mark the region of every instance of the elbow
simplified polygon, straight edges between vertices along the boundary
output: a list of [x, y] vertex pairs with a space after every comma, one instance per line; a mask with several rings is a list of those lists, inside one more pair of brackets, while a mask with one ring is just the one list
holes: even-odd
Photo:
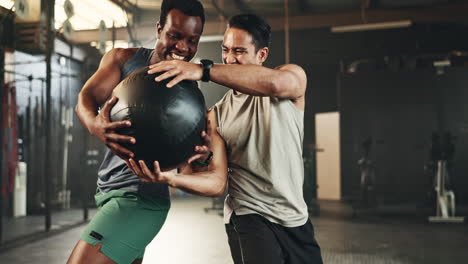
[[282, 82], [280, 78], [271, 78], [269, 86], [270, 86], [270, 95], [276, 97], [281, 97], [283, 93], [285, 86]]
[[225, 181], [220, 182], [216, 184], [216, 185], [213, 189], [213, 191], [210, 196], [213, 197], [220, 197], [224, 195], [227, 184], [227, 182]]
[[88, 122], [87, 123], [88, 119], [86, 117], [86, 108], [83, 104], [83, 95], [81, 91], [78, 95], [78, 101], [74, 109], [76, 115], [79, 121], [80, 121], [84, 128], [86, 128], [90, 134], [93, 134], [90, 129]]
[[74, 108], [76, 114], [79, 115], [81, 108], [80, 109], [80, 104], [82, 101], [83, 93], [81, 90], [78, 94], [77, 99], [78, 97], [77, 102], [75, 108], [75, 110]]
[[220, 197], [224, 195], [225, 191], [225, 185], [222, 186], [224, 187], [220, 187], [216, 188], [210, 196], [213, 197]]
[[81, 110], [79, 105], [80, 103], [80, 98], [79, 100], [80, 94], [78, 94], [78, 101], [75, 106], [74, 109], [75, 113], [79, 118], [80, 116], [80, 110]]
[[81, 91], [78, 95], [78, 101], [75, 106], [74, 110], [76, 115], [81, 122], [82, 122], [82, 108], [81, 104], [82, 98], [81, 98], [82, 96]]
[[225, 188], [223, 188], [213, 194], [212, 197], [219, 197], [223, 196], [225, 192]]
[[77, 104], [74, 109], [75, 113], [75, 114], [79, 115], [79, 105]]
[[289, 71], [277, 71], [271, 80], [270, 86], [271, 92], [274, 97], [289, 99], [293, 99], [297, 98], [301, 96], [305, 93], [306, 80], [305, 73], [303, 73], [303, 78], [298, 77], [297, 75]]

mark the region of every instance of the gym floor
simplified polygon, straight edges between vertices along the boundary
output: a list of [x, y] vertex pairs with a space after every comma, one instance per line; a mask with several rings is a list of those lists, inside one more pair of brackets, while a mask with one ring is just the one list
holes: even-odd
[[[466, 245], [468, 245], [468, 224], [428, 224], [423, 217], [413, 216], [408, 217], [402, 216], [389, 218], [380, 216], [361, 215], [351, 218], [351, 209], [342, 203], [326, 202], [320, 202], [322, 216], [312, 218], [315, 227], [317, 239], [321, 245], [324, 263], [335, 263], [339, 264], [354, 263], [390, 264], [415, 263], [433, 264], [448, 263], [466, 263], [468, 256]], [[173, 200], [172, 208], [165, 225], [154, 241], [148, 246], [143, 264], [157, 263], [174, 264], [227, 264], [232, 263], [222, 220], [217, 211], [205, 213], [204, 208], [210, 207], [212, 203], [209, 198], [180, 198]], [[35, 263], [64, 264], [85, 225], [83, 225], [60, 234], [16, 248], [0, 254], [1, 263], [14, 263], [18, 264]]]

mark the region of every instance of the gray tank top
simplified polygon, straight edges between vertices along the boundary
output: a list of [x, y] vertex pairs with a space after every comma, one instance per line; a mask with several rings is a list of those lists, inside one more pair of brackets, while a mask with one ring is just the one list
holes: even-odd
[[[148, 196], [169, 199], [169, 190], [167, 184], [154, 184], [142, 182], [126, 165], [124, 161], [113, 153], [110, 149], [106, 148], [105, 155], [98, 172], [98, 177], [97, 186], [101, 192], [108, 192], [112, 190], [125, 190], [137, 192]], [[126, 62], [121, 70], [121, 80], [125, 79], [130, 74], [148, 65], [154, 50], [150, 49], [140, 48], [130, 60]]]
[[296, 227], [305, 224], [308, 219], [308, 209], [303, 197], [303, 188], [304, 174], [302, 153], [303, 131], [303, 111], [299, 110], [290, 100], [241, 94], [234, 94], [231, 89], [215, 106], [219, 133], [226, 143], [229, 170], [228, 195], [225, 201], [225, 223], [229, 222], [230, 215], [234, 211], [237, 215], [254, 214], [261, 215], [270, 221], [288, 227]]

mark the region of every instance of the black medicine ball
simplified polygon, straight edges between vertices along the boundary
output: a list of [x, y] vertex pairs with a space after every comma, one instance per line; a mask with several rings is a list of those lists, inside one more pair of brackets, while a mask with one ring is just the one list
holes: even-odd
[[169, 80], [156, 82], [155, 78], [162, 73], [148, 74], [148, 66], [135, 72], [120, 82], [112, 94], [117, 97], [118, 101], [111, 111], [110, 117], [112, 121], [128, 120], [132, 123], [131, 127], [121, 129], [116, 132], [120, 134], [132, 136], [136, 139], [136, 144], [121, 144], [135, 154], [135, 161], [144, 160], [149, 168], [153, 168], [153, 162], [158, 159], [161, 169], [171, 168], [185, 161], [194, 154], [195, 146], [203, 144], [201, 134], [206, 125], [206, 108], [204, 98], [196, 83], [192, 81], [183, 81], [171, 88], [165, 87]]

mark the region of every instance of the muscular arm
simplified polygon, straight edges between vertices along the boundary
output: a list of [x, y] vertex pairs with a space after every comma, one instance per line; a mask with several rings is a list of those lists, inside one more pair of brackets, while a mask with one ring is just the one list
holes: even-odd
[[210, 126], [211, 144], [211, 150], [213, 153], [213, 158], [208, 167], [208, 170], [203, 172], [194, 172], [191, 174], [177, 174], [168, 182], [170, 186], [178, 188], [190, 193], [206, 196], [221, 196], [226, 188], [228, 167], [227, 169], [227, 161], [225, 143], [217, 131], [217, 124], [214, 110], [211, 110], [208, 114], [208, 118], [213, 125]]
[[[303, 69], [297, 65], [291, 64], [283, 65], [272, 69], [258, 65], [250, 64], [245, 64], [241, 65], [233, 64], [226, 65], [220, 64], [216, 64], [211, 68], [210, 75], [212, 81], [221, 85], [238, 91], [242, 93], [258, 96], [270, 96], [292, 100], [295, 105], [300, 109], [304, 109], [304, 99], [307, 83], [307, 78]], [[197, 81], [201, 79], [203, 74], [202, 67], [198, 64], [174, 60], [169, 61], [163, 61], [150, 66], [149, 74], [160, 72], [166, 72], [156, 77], [156, 81], [160, 81], [169, 78], [174, 77], [166, 86], [171, 87], [183, 80], [192, 80]]]
[[[129, 151], [118, 144], [123, 142], [134, 143], [134, 138], [117, 134], [114, 130], [121, 127], [127, 127], [131, 125], [129, 121], [110, 122], [109, 113], [113, 105], [117, 102], [118, 98], [113, 98], [107, 102], [106, 101], [111, 95], [113, 90], [120, 81], [121, 74], [120, 70], [123, 65], [135, 51], [131, 49], [114, 49], [104, 55], [98, 69], [85, 84], [78, 96], [78, 102], [75, 109], [78, 117], [82, 124], [92, 135], [96, 137], [112, 150], [115, 154], [124, 159], [134, 155]], [[98, 114], [99, 106], [103, 106], [102, 111]]]
[[294, 100], [304, 96], [307, 82], [306, 75], [303, 69], [297, 65], [291, 64], [283, 65], [273, 69], [257, 65], [229, 65], [215, 64], [210, 73], [211, 81], [238, 91], [242, 93], [260, 96], [274, 96], [274, 97], [290, 99]]
[[121, 59], [123, 58], [121, 49], [114, 49], [104, 55], [101, 61], [98, 69], [84, 85], [78, 96], [78, 102], [76, 108], [76, 112], [83, 126], [89, 130], [91, 134], [94, 121], [98, 113], [98, 108], [104, 104], [107, 99], [111, 96], [113, 90], [120, 80], [121, 75], [120, 70], [122, 64]]
[[211, 110], [208, 114], [208, 118], [213, 125], [210, 127], [210, 131], [208, 131], [211, 137], [211, 150], [213, 153], [213, 158], [206, 171], [194, 172], [188, 173], [189, 171], [185, 170], [180, 173], [176, 174], [169, 172], [160, 172], [158, 163], [155, 161], [155, 171], [151, 172], [145, 164], [141, 160], [138, 164], [131, 159], [129, 164], [132, 171], [142, 179], [146, 179], [151, 182], [158, 183], [166, 183], [173, 187], [180, 189], [193, 194], [205, 196], [221, 196], [226, 188], [228, 171], [227, 164], [226, 150], [224, 141], [218, 133], [216, 127], [216, 120], [214, 110]]

